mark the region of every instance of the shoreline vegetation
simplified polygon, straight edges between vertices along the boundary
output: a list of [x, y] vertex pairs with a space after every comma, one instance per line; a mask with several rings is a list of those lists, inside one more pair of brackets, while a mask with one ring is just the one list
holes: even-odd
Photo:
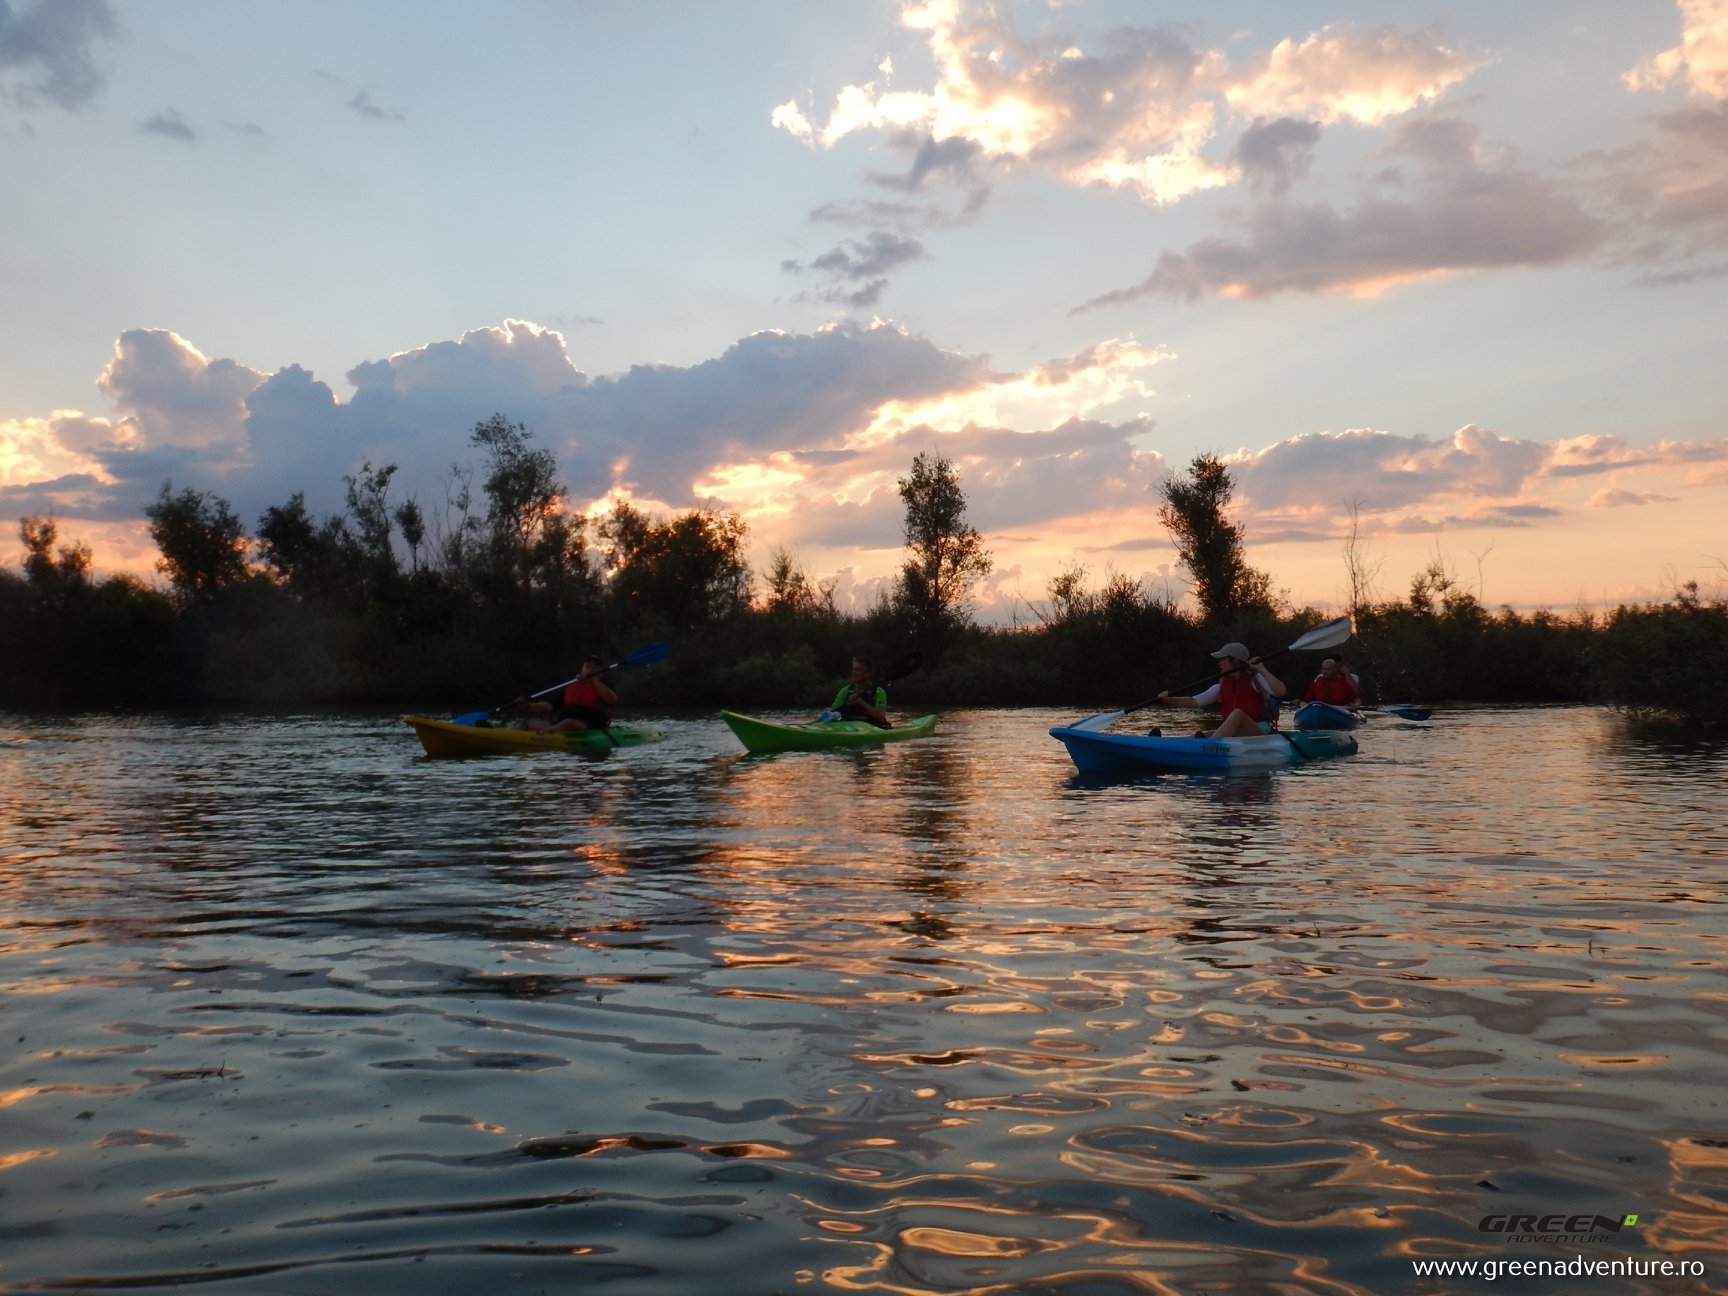
[[[1047, 583], [1046, 598], [1014, 626], [977, 625], [969, 592], [992, 568], [951, 460], [920, 453], [898, 486], [905, 509], [906, 557], [890, 589], [864, 613], [837, 610], [832, 586], [811, 581], [791, 551], [776, 548], [759, 571], [746, 560], [747, 526], [739, 515], [702, 507], [664, 519], [619, 499], [598, 519], [569, 510], [551, 452], [531, 446], [532, 433], [498, 415], [474, 427], [480, 469], [453, 466], [439, 510], [391, 497], [394, 466], [364, 465], [346, 481], [346, 509], [318, 518], [299, 494], [264, 511], [251, 531], [220, 496], [167, 484], [146, 508], [166, 590], [124, 575], [95, 580], [88, 545], [63, 542], [53, 517], [21, 518], [22, 563], [0, 574], [0, 706], [71, 710], [193, 704], [385, 704], [447, 699], [455, 710], [491, 705], [565, 677], [585, 652], [621, 653], [657, 638], [672, 642], [669, 659], [622, 682], [628, 706], [816, 707], [860, 651], [884, 660], [916, 647], [927, 664], [893, 690], [896, 708], [930, 705], [1122, 707], [1204, 673], [1216, 644], [1235, 639], [1268, 653], [1329, 616], [1291, 603], [1245, 560], [1242, 531], [1228, 516], [1232, 486], [1226, 464], [1204, 453], [1165, 483], [1161, 513], [1189, 582], [1192, 608], [1112, 570], [1096, 586], [1078, 562]], [[1356, 633], [1344, 650], [1372, 702], [1601, 702], [1636, 718], [1728, 730], [1728, 694], [1714, 678], [1728, 635], [1728, 597], [1687, 582], [1666, 602], [1564, 614], [1484, 607], [1436, 556], [1399, 599], [1381, 599], [1353, 521], [1342, 555]], [[1319, 653], [1284, 660], [1278, 673], [1297, 694], [1318, 665]]]

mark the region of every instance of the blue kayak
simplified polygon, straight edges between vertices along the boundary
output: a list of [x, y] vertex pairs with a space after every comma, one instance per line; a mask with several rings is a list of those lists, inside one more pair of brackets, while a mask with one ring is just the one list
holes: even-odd
[[1063, 725], [1048, 732], [1063, 743], [1081, 773], [1115, 773], [1160, 770], [1224, 773], [1275, 768], [1313, 760], [1353, 754], [1359, 749], [1355, 739], [1346, 733], [1327, 731], [1270, 734], [1223, 739], [1114, 733]]
[[1365, 721], [1360, 711], [1322, 701], [1310, 701], [1299, 706], [1294, 713], [1294, 720], [1298, 729], [1306, 731], [1325, 730], [1349, 730], [1361, 726]]

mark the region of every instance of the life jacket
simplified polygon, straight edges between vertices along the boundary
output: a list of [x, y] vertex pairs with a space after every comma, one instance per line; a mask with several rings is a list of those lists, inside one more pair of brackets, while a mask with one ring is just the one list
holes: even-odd
[[1270, 719], [1268, 700], [1257, 684], [1258, 676], [1250, 672], [1239, 672], [1220, 677], [1218, 701], [1221, 716], [1227, 717], [1235, 710], [1241, 710], [1251, 721], [1260, 722]]
[[1322, 675], [1313, 680], [1304, 694], [1304, 701], [1319, 701], [1340, 706], [1355, 706], [1359, 700], [1358, 689], [1348, 676], [1340, 675], [1328, 678]]
[[578, 680], [570, 683], [564, 692], [563, 703], [565, 707], [579, 706], [605, 713], [608, 707], [591, 680]]

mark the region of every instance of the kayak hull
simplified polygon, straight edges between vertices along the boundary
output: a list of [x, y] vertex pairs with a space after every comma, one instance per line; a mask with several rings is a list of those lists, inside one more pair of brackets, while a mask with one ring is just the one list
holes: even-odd
[[1312, 701], [1300, 705], [1294, 712], [1294, 721], [1298, 729], [1306, 731], [1327, 730], [1352, 730], [1364, 724], [1364, 717], [1357, 710], [1321, 701]]
[[404, 716], [404, 721], [412, 727], [429, 757], [451, 757], [543, 751], [600, 753], [622, 746], [633, 746], [664, 739], [664, 731], [646, 726], [613, 726], [607, 729], [536, 733], [524, 729], [465, 725], [418, 716]]
[[1269, 734], [1225, 739], [1153, 736], [1106, 732], [1058, 726], [1049, 732], [1065, 745], [1078, 770], [1083, 773], [1118, 773], [1156, 770], [1225, 773], [1275, 768], [1309, 761], [1353, 754], [1358, 750], [1356, 740], [1347, 733], [1332, 731]]
[[844, 720], [797, 723], [782, 723], [722, 710], [719, 714], [748, 752], [755, 754], [853, 748], [929, 736], [935, 732], [936, 716], [927, 715], [884, 730], [863, 720]]

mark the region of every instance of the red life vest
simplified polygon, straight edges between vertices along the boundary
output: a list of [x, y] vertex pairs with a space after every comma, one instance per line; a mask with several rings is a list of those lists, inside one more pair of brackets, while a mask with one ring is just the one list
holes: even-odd
[[581, 706], [603, 711], [606, 705], [594, 684], [589, 680], [578, 680], [568, 684], [563, 697], [564, 707]]
[[1220, 677], [1218, 701], [1221, 715], [1227, 717], [1235, 710], [1240, 710], [1251, 720], [1258, 722], [1266, 721], [1265, 697], [1257, 685], [1255, 673], [1243, 671]]
[[1339, 706], [1354, 706], [1359, 700], [1358, 690], [1348, 676], [1343, 674], [1333, 677], [1317, 676], [1303, 695], [1303, 701], [1320, 701]]

